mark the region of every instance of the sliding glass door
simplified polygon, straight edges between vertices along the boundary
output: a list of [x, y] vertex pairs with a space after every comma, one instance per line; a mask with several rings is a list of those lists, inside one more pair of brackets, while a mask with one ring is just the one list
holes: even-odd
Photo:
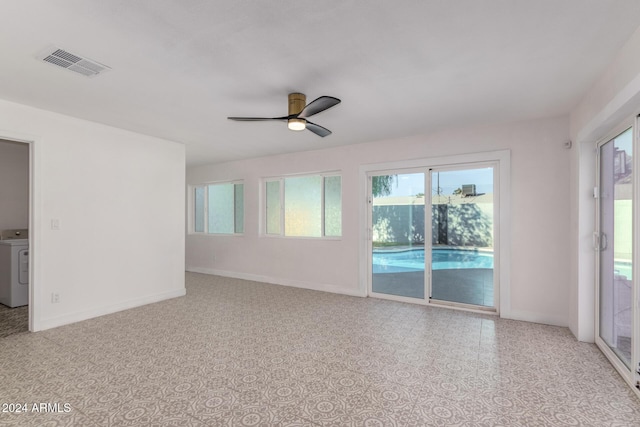
[[494, 193], [494, 169], [491, 165], [485, 167], [473, 167], [437, 169], [430, 169], [431, 198], [430, 221], [432, 234], [430, 251], [431, 265], [431, 300], [442, 301], [486, 307], [494, 307]]
[[634, 196], [633, 181], [634, 177], [633, 164], [633, 128], [629, 128], [613, 138], [598, 144], [598, 212], [597, 229], [594, 237], [595, 247], [598, 253], [597, 259], [598, 299], [598, 344], [619, 368], [630, 371], [632, 360], [632, 346], [635, 345], [633, 321], [634, 310], [633, 305], [633, 208]]
[[466, 306], [477, 309], [497, 310], [496, 290], [497, 276], [494, 271], [494, 250], [497, 204], [494, 163], [474, 164], [392, 171], [369, 175], [369, 232], [370, 236], [369, 291], [372, 295], [408, 301], [418, 301], [439, 304]]
[[372, 245], [371, 260], [371, 289], [374, 293], [419, 299], [425, 298], [425, 226], [425, 172], [380, 175], [372, 176], [370, 180], [371, 186], [371, 239]]

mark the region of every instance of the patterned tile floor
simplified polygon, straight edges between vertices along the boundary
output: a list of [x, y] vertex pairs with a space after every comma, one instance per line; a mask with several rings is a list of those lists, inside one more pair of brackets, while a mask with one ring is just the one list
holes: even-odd
[[0, 404], [27, 404], [27, 413], [0, 413], [0, 425], [137, 426], [594, 426], [640, 426], [640, 400], [636, 398], [594, 345], [577, 342], [567, 329], [500, 319], [489, 316], [380, 300], [358, 298], [197, 274], [187, 274], [187, 296], [37, 333], [22, 333], [0, 339]]
[[13, 308], [0, 304], [0, 338], [2, 338], [14, 334], [28, 331], [28, 306], [25, 306]]

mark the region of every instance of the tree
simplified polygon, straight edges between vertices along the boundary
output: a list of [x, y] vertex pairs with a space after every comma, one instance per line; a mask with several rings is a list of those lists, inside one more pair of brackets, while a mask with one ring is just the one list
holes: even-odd
[[392, 189], [392, 185], [395, 179], [396, 179], [396, 175], [384, 175], [380, 176], [372, 176], [372, 193], [374, 197], [380, 197], [387, 196], [391, 193]]

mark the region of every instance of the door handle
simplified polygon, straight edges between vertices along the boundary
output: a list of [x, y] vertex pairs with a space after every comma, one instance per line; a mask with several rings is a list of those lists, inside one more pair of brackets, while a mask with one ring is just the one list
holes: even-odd
[[608, 246], [608, 242], [607, 235], [604, 233], [593, 232], [593, 246], [595, 251], [602, 251], [606, 250]]

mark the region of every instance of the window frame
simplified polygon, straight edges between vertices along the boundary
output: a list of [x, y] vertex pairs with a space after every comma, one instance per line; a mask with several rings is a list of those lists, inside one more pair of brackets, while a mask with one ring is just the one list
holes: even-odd
[[[330, 240], [342, 240], [343, 226], [343, 183], [341, 171], [330, 171], [332, 172], [311, 173], [297, 174], [266, 177], [261, 180], [261, 195], [262, 201], [260, 209], [261, 216], [260, 237], [295, 239]], [[320, 203], [321, 223], [321, 236], [290, 236], [285, 234], [286, 217], [285, 212], [286, 208], [285, 203], [285, 180], [289, 178], [298, 178], [313, 177], [318, 176], [322, 178], [321, 185]], [[325, 191], [326, 183], [325, 179], [329, 177], [340, 177], [340, 236], [326, 236], [325, 215]], [[267, 182], [279, 182], [279, 205], [280, 212], [279, 233], [268, 233], [267, 223], [268, 219], [267, 212]]]
[[[209, 236], [243, 236], [245, 227], [245, 212], [244, 208], [245, 202], [245, 189], [243, 180], [228, 180], [226, 181], [218, 181], [199, 184], [190, 185], [190, 208], [191, 212], [189, 216], [190, 223], [189, 234]], [[215, 233], [209, 232], [209, 186], [229, 184], [233, 185], [233, 191], [234, 195], [233, 204], [233, 224], [234, 232], [230, 233]], [[196, 216], [197, 212], [196, 205], [196, 192], [199, 188], [203, 190], [203, 231], [196, 231]], [[236, 217], [237, 202], [236, 195], [236, 185], [242, 185], [242, 196], [243, 200], [242, 207], [242, 232], [236, 232], [237, 228]]]

